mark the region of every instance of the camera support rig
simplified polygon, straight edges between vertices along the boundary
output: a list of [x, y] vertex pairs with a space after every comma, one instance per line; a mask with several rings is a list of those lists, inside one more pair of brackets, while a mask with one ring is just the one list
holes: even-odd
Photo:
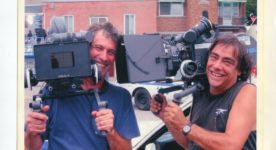
[[[93, 83], [97, 84], [101, 80], [103, 79], [101, 71], [101, 67], [93, 60], [91, 60], [89, 52], [90, 51], [91, 37], [91, 32], [67, 33], [64, 17], [54, 17], [50, 26], [52, 34], [47, 36], [45, 42], [34, 46], [35, 70], [35, 76], [32, 70], [27, 70], [26, 76], [27, 80], [26, 82], [30, 89], [34, 86], [40, 81], [46, 82], [46, 86], [44, 86], [44, 89], [40, 90], [39, 94], [33, 96], [33, 102], [29, 103], [29, 107], [35, 112], [42, 112], [43, 102], [44, 100], [49, 99], [61, 98], [80, 95], [95, 95], [99, 109], [99, 110], [107, 108], [108, 104], [107, 101], [102, 101], [100, 98], [99, 91], [97, 88], [90, 90], [83, 90], [81, 86], [83, 82], [81, 78], [88, 77], [93, 79]], [[107, 133], [104, 131], [100, 131], [101, 136]]]
[[[195, 92], [199, 91], [204, 90], [205, 87], [203, 85], [202, 80], [204, 80], [205, 72], [205, 62], [207, 58], [208, 51], [208, 47], [204, 48], [204, 51], [196, 52], [195, 48], [195, 44], [196, 44], [200, 37], [204, 36], [205, 39], [211, 37], [210, 31], [215, 29], [214, 25], [207, 19], [203, 17], [197, 25], [193, 28], [184, 33], [171, 38], [167, 43], [172, 47], [177, 47], [174, 49], [178, 50], [177, 57], [178, 59], [173, 60], [180, 60], [179, 62], [175, 61], [177, 65], [175, 65], [179, 72], [181, 73], [184, 84], [180, 86], [176, 86], [163, 89], [159, 89], [158, 94], [154, 96], [154, 99], [162, 105], [164, 100], [165, 100], [160, 94], [168, 93], [174, 91], [183, 89], [183, 91], [179, 93], [174, 94], [173, 102], [179, 105], [181, 103], [181, 99], [186, 96]], [[177, 44], [181, 44], [180, 49]], [[170, 58], [165, 58], [166, 62]], [[154, 114], [158, 115], [159, 111]], [[175, 74], [174, 72], [169, 75]], [[180, 66], [179, 64], [180, 61]]]

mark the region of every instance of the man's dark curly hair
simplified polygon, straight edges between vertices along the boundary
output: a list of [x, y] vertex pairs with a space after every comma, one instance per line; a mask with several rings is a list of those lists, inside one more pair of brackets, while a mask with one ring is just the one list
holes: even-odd
[[238, 76], [238, 80], [245, 81], [249, 78], [251, 74], [252, 62], [251, 58], [248, 52], [247, 53], [247, 48], [243, 42], [238, 39], [235, 35], [231, 34], [223, 34], [215, 39], [210, 48], [209, 53], [218, 45], [222, 45], [227, 47], [229, 46], [233, 47], [234, 51], [234, 57], [235, 55], [238, 59], [237, 69], [242, 73]]

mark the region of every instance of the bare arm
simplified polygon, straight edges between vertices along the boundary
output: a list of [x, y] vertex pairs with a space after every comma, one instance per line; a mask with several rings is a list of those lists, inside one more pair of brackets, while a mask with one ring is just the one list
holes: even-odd
[[114, 130], [116, 129], [113, 130], [107, 134], [107, 139], [111, 150], [131, 150], [131, 141], [120, 136], [117, 131]]
[[25, 145], [27, 150], [40, 150], [41, 147], [43, 143], [41, 139], [40, 135], [32, 135], [29, 133], [25, 133]]
[[245, 85], [241, 90], [237, 96], [233, 104], [228, 120], [225, 133], [210, 132], [195, 125], [193, 126], [191, 131], [188, 137], [195, 142], [205, 149], [213, 149], [211, 150], [218, 149], [242, 149], [243, 146], [252, 130], [256, 130], [256, 88], [251, 85]]
[[[228, 120], [225, 133], [213, 132], [204, 129], [196, 125], [192, 125], [191, 132], [187, 135], [188, 139], [193, 141], [197, 144], [204, 149], [209, 149], [213, 150], [220, 149], [241, 149], [246, 141], [251, 131], [256, 129], [256, 88], [251, 85], [245, 85], [241, 90], [237, 96], [233, 104]], [[173, 110], [167, 110], [171, 113], [165, 113], [170, 115], [165, 119], [169, 127], [167, 128], [173, 128], [179, 132], [180, 132], [183, 127], [185, 120], [181, 117], [182, 122], [176, 123], [175, 118], [173, 118], [173, 114], [176, 114], [170, 112]], [[178, 138], [175, 135], [177, 141], [186, 140], [185, 136]]]
[[185, 136], [183, 134], [181, 129], [181, 131], [174, 129], [176, 128], [169, 127], [169, 125], [165, 125], [169, 128], [168, 129], [171, 133], [177, 143], [183, 147], [183, 148], [188, 149], [188, 147], [189, 139]]
[[[39, 150], [41, 147], [43, 143], [43, 142], [40, 136], [42, 133], [46, 131], [46, 123], [48, 119], [48, 118], [45, 114], [36, 112], [31, 112], [28, 114], [27, 121], [25, 135], [25, 145], [28, 150]], [[49, 110], [49, 106], [45, 106], [41, 109], [45, 112], [46, 112]]]
[[[182, 111], [178, 106], [171, 102], [168, 103], [165, 96], [163, 95], [159, 95], [162, 97], [163, 101], [162, 107], [154, 98], [156, 96], [153, 96], [153, 98], [151, 101], [151, 106], [150, 110], [154, 113], [160, 111], [159, 114], [157, 114], [158, 117], [163, 120], [166, 126], [171, 133], [174, 138], [178, 144], [185, 148], [189, 147], [188, 146], [188, 138], [185, 137], [182, 133], [182, 129], [181, 127], [188, 123], [188, 121], [184, 116]], [[171, 122], [175, 122], [173, 123], [176, 124], [180, 125], [180, 128], [175, 127]]]
[[114, 127], [114, 115], [111, 109], [104, 109], [97, 111], [93, 111], [92, 114], [96, 119], [95, 119], [97, 127], [100, 131], [107, 131], [107, 135], [106, 136], [111, 150], [130, 150], [131, 148], [131, 141], [120, 136]]
[[189, 120], [185, 117], [182, 111], [179, 106], [172, 102], [168, 102], [168, 103], [164, 110], [163, 111], [163, 117], [162, 119], [166, 125], [166, 126], [168, 129], [172, 134], [172, 135], [178, 144], [185, 148], [188, 148], [189, 139], [183, 134], [182, 130], [184, 126], [184, 125], [188, 124]]

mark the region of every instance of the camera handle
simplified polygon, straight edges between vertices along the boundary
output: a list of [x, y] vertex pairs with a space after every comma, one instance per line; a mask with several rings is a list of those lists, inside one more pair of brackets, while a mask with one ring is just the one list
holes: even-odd
[[156, 112], [153, 113], [156, 115], [158, 115], [160, 112], [162, 108], [162, 105], [165, 100], [166, 99], [163, 99], [160, 95], [161, 93], [157, 94], [154, 96], [154, 98], [160, 105], [161, 109], [160, 109]]
[[[156, 95], [155, 94], [154, 99], [159, 103], [160, 103], [162, 109], [162, 105], [165, 99], [160, 96], [160, 94], [166, 93], [167, 93], [178, 90], [182, 89], [185, 89], [182, 92], [174, 94], [174, 97], [173, 102], [177, 104], [178, 105], [182, 104], [181, 103], [181, 99], [186, 96], [195, 92], [204, 90], [204, 86], [202, 84], [198, 83], [195, 84], [187, 88], [183, 88], [185, 87], [185, 85], [181, 86], [175, 86], [163, 89], [159, 89], [158, 93], [160, 93]], [[161, 110], [159, 110], [153, 114], [157, 115], [159, 114]]]
[[[162, 105], [163, 103], [166, 99], [163, 98], [163, 96], [162, 98], [160, 94], [168, 93], [173, 91], [180, 90], [184, 88], [184, 85], [177, 85], [179, 86], [174, 86], [166, 88], [162, 88], [158, 90], [158, 94], [155, 95], [154, 98], [160, 105], [162, 109]], [[153, 114], [157, 115], [159, 114], [161, 110], [159, 110]]]
[[[99, 109], [99, 110], [106, 109], [108, 106], [108, 102], [106, 101], [101, 101], [99, 94], [98, 88], [96, 88], [92, 91], [94, 91], [94, 93]], [[100, 131], [100, 134], [104, 136], [106, 136], [107, 132], [108, 131]]]
[[40, 95], [34, 95], [33, 98], [33, 102], [30, 102], [29, 105], [29, 109], [30, 107], [33, 111], [34, 112], [38, 112], [42, 113], [42, 109], [43, 105], [42, 103], [42, 99]]
[[173, 102], [179, 105], [181, 102], [181, 98], [185, 97], [186, 96], [195, 92], [204, 90], [204, 86], [202, 84], [198, 83], [195, 84], [190, 87], [183, 90], [182, 92], [174, 94], [174, 97]]

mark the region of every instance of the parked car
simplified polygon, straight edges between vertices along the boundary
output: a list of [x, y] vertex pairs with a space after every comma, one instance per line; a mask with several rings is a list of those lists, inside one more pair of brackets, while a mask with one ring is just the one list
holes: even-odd
[[[132, 142], [132, 149], [137, 150], [183, 150], [176, 142], [173, 138], [171, 134], [168, 130], [164, 123], [160, 120], [155, 122], [150, 125], [146, 124], [142, 121], [138, 119], [138, 123], [141, 134], [141, 136], [133, 139]], [[190, 114], [192, 103], [192, 96], [190, 95], [183, 98], [182, 101], [183, 102], [180, 106], [182, 109], [185, 116], [189, 116]], [[146, 131], [148, 132], [143, 132]]]

